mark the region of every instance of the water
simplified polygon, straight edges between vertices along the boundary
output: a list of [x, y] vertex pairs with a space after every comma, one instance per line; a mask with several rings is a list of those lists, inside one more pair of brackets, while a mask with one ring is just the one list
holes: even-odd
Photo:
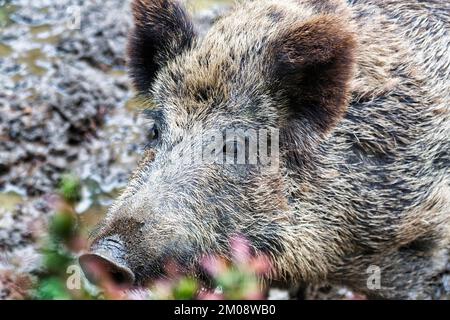
[[18, 205], [24, 203], [25, 199], [25, 198], [18, 194], [11, 192], [7, 192], [9, 193], [0, 193], [0, 214], [1, 216], [2, 212], [9, 211], [13, 211], [16, 207]]

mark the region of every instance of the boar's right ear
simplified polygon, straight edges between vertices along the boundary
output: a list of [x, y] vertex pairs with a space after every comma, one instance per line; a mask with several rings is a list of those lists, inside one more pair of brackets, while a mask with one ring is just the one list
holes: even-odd
[[136, 89], [140, 92], [147, 92], [151, 87], [159, 70], [172, 59], [191, 46], [194, 36], [193, 25], [184, 8], [179, 5], [176, 1], [170, 0], [133, 0], [132, 5], [135, 26], [129, 37], [128, 50], [128, 64], [131, 78]]

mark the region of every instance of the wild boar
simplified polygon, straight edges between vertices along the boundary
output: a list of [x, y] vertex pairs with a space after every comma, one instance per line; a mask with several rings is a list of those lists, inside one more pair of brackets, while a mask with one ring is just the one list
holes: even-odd
[[[135, 26], [129, 38], [129, 60], [130, 76], [140, 96], [155, 104], [146, 114], [150, 119], [147, 152], [125, 190], [112, 207], [92, 239], [92, 252], [81, 257], [80, 261], [88, 277], [95, 281], [95, 275], [89, 267], [93, 261], [103, 265], [119, 283], [143, 284], [164, 274], [164, 265], [171, 259], [186, 273], [198, 274], [202, 257], [213, 254], [229, 258], [229, 239], [238, 234], [249, 240], [253, 255], [267, 255], [272, 267], [266, 279], [290, 283], [316, 283], [320, 281], [344, 284], [370, 297], [399, 298], [433, 297], [439, 275], [447, 266], [450, 235], [450, 138], [449, 96], [450, 4], [436, 1], [306, 0], [277, 1], [273, 0], [241, 1], [202, 37], [197, 36], [190, 16], [179, 2], [166, 0], [134, 0], [132, 4]], [[278, 169], [262, 164], [239, 164], [217, 161], [184, 161], [193, 145], [202, 149], [208, 142], [205, 133], [228, 130], [279, 131], [277, 143], [279, 150]], [[231, 147], [226, 138], [218, 156], [244, 149], [247, 144], [233, 139]], [[371, 270], [378, 270], [380, 286], [370, 286]]]

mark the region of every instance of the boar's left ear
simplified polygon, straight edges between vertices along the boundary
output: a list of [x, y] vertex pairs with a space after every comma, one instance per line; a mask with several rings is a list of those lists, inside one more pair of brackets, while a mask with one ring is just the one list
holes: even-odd
[[353, 33], [347, 25], [334, 15], [321, 15], [305, 22], [300, 22], [282, 34], [272, 46], [274, 62], [273, 77], [275, 81], [274, 94], [288, 103], [288, 117], [305, 121], [321, 134], [328, 132], [343, 116], [347, 108], [351, 80], [353, 75], [356, 41]]
[[159, 70], [172, 59], [191, 46], [195, 35], [193, 29], [193, 25], [184, 8], [174, 0], [133, 0], [132, 8], [135, 26], [129, 37], [128, 50], [128, 63], [131, 78], [136, 89], [141, 92], [148, 91], [151, 87]]

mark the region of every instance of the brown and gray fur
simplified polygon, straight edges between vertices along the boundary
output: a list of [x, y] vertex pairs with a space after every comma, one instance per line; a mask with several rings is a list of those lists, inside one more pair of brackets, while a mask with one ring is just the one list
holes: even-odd
[[[160, 128], [160, 142], [149, 149], [126, 189], [94, 236], [94, 248], [108, 236], [124, 243], [125, 251], [121, 259], [133, 271], [138, 284], [162, 274], [165, 261], [173, 259], [185, 270], [195, 270], [201, 257], [207, 254], [229, 255], [229, 238], [239, 233], [249, 239], [255, 254], [268, 254], [274, 266], [268, 278], [289, 283], [316, 283], [320, 281], [344, 284], [371, 297], [396, 298], [434, 298], [439, 275], [445, 270], [450, 246], [450, 4], [444, 1], [338, 0], [241, 1], [202, 38], [198, 37], [188, 15], [179, 3], [166, 0], [134, 0], [133, 7], [136, 26], [130, 36], [129, 63], [131, 76], [140, 95], [154, 102], [155, 108], [147, 112]], [[175, 153], [188, 147], [191, 142], [201, 143], [202, 130], [230, 128], [278, 128], [281, 133], [281, 163], [279, 172], [269, 171], [262, 167], [203, 164], [187, 164], [176, 159]], [[369, 266], [381, 267], [381, 290], [368, 290], [367, 284]]]

